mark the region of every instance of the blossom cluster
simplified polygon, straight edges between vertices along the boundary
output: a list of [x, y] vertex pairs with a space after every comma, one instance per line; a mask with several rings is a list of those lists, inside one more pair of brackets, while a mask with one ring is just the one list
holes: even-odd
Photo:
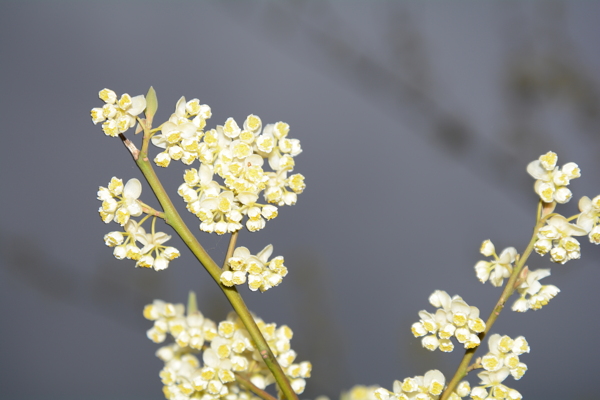
[[[262, 191], [265, 200], [278, 206], [296, 204], [297, 194], [302, 193], [305, 187], [303, 174], [288, 175], [295, 167], [294, 157], [302, 151], [298, 140], [288, 138], [289, 125], [283, 122], [263, 126], [260, 118], [255, 115], [248, 115], [241, 128], [233, 118], [228, 118], [224, 125], [203, 132], [205, 119], [210, 117], [210, 107], [199, 104], [197, 99], [186, 101], [183, 96], [177, 103], [175, 111], [162, 127], [161, 133], [152, 136], [152, 144], [164, 149], [154, 160], [157, 165], [167, 167], [172, 159], [180, 160], [188, 166], [198, 159], [201, 167], [185, 170], [184, 182], [177, 191], [187, 204], [187, 209], [199, 218], [201, 231], [223, 234], [240, 230], [243, 217], [247, 217], [246, 226], [249, 231], [257, 231], [264, 228], [266, 221], [275, 218], [278, 213], [277, 206], [259, 203], [258, 199]], [[272, 171], [265, 171], [265, 158]], [[222, 179], [222, 185], [214, 179], [216, 174]]]
[[480, 386], [474, 387], [471, 392], [471, 398], [475, 400], [482, 400], [491, 398], [498, 399], [502, 399], [517, 400], [522, 398], [521, 394], [517, 391], [506, 386], [502, 382], [511, 374], [516, 381], [521, 378], [527, 370], [527, 366], [519, 360], [519, 356], [525, 353], [529, 353], [530, 349], [526, 339], [522, 336], [513, 339], [506, 335], [493, 334], [489, 337], [488, 342], [489, 352], [481, 358], [480, 364], [484, 370], [477, 375], [481, 379]]
[[[236, 376], [242, 377], [262, 390], [275, 381], [252, 342], [251, 337], [237, 316], [231, 313], [226, 320], [216, 323], [205, 317], [198, 311], [185, 312], [185, 307], [181, 304], [172, 304], [157, 300], [144, 308], [144, 316], [155, 323], [147, 333], [149, 338], [156, 343], [162, 343], [169, 334], [174, 338], [175, 342], [159, 349], [156, 354], [165, 364], [159, 375], [164, 385], [163, 391], [167, 399], [174, 400], [197, 398], [213, 399], [242, 400], [253, 398], [252, 394], [236, 382]], [[257, 324], [272, 351], [288, 378], [294, 391], [299, 394], [303, 392], [306, 383], [305, 379], [310, 377], [312, 367], [309, 361], [295, 363], [296, 353], [290, 346], [290, 341], [293, 335], [292, 329], [285, 325], [278, 327], [273, 323], [267, 324], [259, 318], [255, 318]]]
[[556, 202], [562, 204], [568, 202], [572, 196], [571, 190], [567, 188], [571, 180], [581, 176], [579, 166], [575, 163], [571, 162], [566, 164], [561, 168], [556, 166], [558, 158], [555, 152], [548, 152], [540, 157], [536, 160], [529, 163], [527, 167], [527, 172], [536, 179], [534, 186], [534, 190], [540, 197], [543, 202], [548, 203]]
[[553, 285], [542, 285], [539, 280], [550, 275], [551, 274], [549, 269], [541, 269], [530, 271], [527, 268], [525, 278], [522, 283], [518, 286], [517, 291], [520, 295], [519, 299], [516, 300], [512, 307], [512, 311], [524, 312], [530, 309], [537, 310], [548, 304], [548, 302], [560, 292], [559, 288]]
[[231, 269], [222, 272], [220, 280], [224, 285], [229, 287], [244, 284], [247, 280], [250, 290], [254, 291], [259, 290], [263, 292], [281, 283], [283, 277], [287, 275], [287, 269], [284, 265], [284, 259], [281, 255], [269, 260], [273, 250], [273, 245], [268, 245], [256, 255], [252, 255], [246, 247], [239, 247], [234, 250], [233, 255], [227, 260], [227, 264]]
[[93, 108], [91, 111], [92, 122], [95, 124], [103, 122], [102, 129], [107, 136], [115, 137], [124, 132], [135, 125], [137, 116], [146, 109], [146, 100], [144, 95], [140, 95], [133, 97], [126, 93], [117, 100], [117, 96], [115, 92], [109, 89], [104, 89], [99, 92], [99, 96], [106, 104], [101, 108]]
[[456, 295], [451, 298], [445, 291], [437, 290], [429, 297], [429, 301], [433, 306], [439, 309], [433, 314], [423, 310], [419, 312], [420, 320], [412, 325], [411, 330], [415, 337], [423, 337], [422, 344], [426, 349], [433, 351], [438, 348], [444, 352], [451, 352], [454, 348], [454, 344], [450, 339], [454, 336], [466, 349], [476, 347], [481, 343], [477, 333], [483, 332], [486, 328], [486, 324], [479, 316], [479, 309], [473, 306], [469, 306], [460, 296]]
[[141, 196], [142, 187], [140, 181], [136, 179], [131, 179], [124, 185], [121, 179], [113, 177], [106, 187], [99, 187], [97, 194], [97, 199], [103, 202], [99, 210], [102, 220], [107, 224], [113, 220], [123, 226], [128, 222], [131, 216], [139, 217], [142, 213], [142, 207], [137, 199]]
[[[180, 256], [179, 252], [176, 248], [163, 245], [172, 237], [164, 233], [155, 231], [153, 224], [151, 233], [147, 233], [144, 228], [130, 217], [136, 217], [142, 215], [142, 206], [138, 200], [142, 189], [140, 181], [136, 179], [130, 179], [124, 186], [121, 179], [113, 177], [107, 187], [99, 187], [97, 198], [103, 202], [99, 210], [100, 216], [106, 224], [114, 220], [124, 227], [124, 231], [112, 231], [104, 236], [105, 244], [110, 247], [114, 247], [113, 255], [118, 259], [131, 259], [136, 261], [136, 267], [152, 268], [158, 271], [167, 268], [170, 261]], [[137, 244], [141, 244], [141, 249]]]
[[570, 260], [580, 258], [580, 242], [572, 236], [582, 236], [588, 233], [585, 229], [575, 224], [569, 223], [567, 219], [561, 215], [557, 215], [548, 219], [545, 225], [538, 230], [538, 239], [534, 246], [535, 251], [541, 255], [546, 255], [549, 251], [552, 262], [563, 264]]
[[[430, 370], [422, 376], [416, 376], [411, 378], [407, 378], [402, 381], [396, 380], [393, 384], [393, 390], [390, 391], [384, 388], [379, 388], [375, 390], [374, 395], [377, 400], [410, 400], [414, 399], [423, 400], [437, 400], [445, 387], [445, 376], [438, 370]], [[470, 394], [470, 386], [467, 381], [463, 381], [458, 385], [456, 389], [449, 397], [450, 400], [458, 400]]]
[[523, 376], [527, 369], [526, 365], [520, 361], [519, 356], [525, 353], [529, 353], [530, 348], [526, 339], [522, 336], [513, 339], [506, 335], [493, 334], [489, 337], [488, 342], [489, 352], [481, 358], [481, 362], [482, 368], [489, 372], [496, 372], [505, 367], [512, 377], [518, 381]]
[[509, 277], [513, 269], [513, 264], [515, 261], [518, 254], [514, 247], [510, 247], [503, 250], [499, 256], [496, 254], [495, 247], [489, 239], [483, 242], [480, 249], [480, 252], [487, 257], [493, 256], [494, 260], [492, 261], [479, 261], [475, 266], [475, 270], [478, 278], [483, 284], [489, 279], [491, 284], [496, 287], [502, 286], [504, 279]]
[[[534, 247], [535, 251], [542, 255], [549, 253], [552, 261], [558, 263], [563, 264], [570, 260], [580, 258], [580, 242], [573, 237], [588, 235], [590, 242], [600, 245], [600, 195], [591, 200], [586, 195], [579, 200], [579, 208], [581, 212], [577, 217], [577, 223], [573, 224], [569, 222], [573, 217], [568, 219], [559, 214], [553, 216], [547, 220], [545, 225], [539, 230], [537, 240]], [[534, 189], [544, 203], [567, 203], [572, 196], [571, 191], [566, 187], [572, 179], [580, 177], [581, 173], [577, 164], [571, 162], [558, 169], [556, 165], [558, 157], [555, 152], [549, 152], [528, 164], [527, 170], [536, 180]]]
[[[580, 177], [581, 173], [577, 164], [571, 162], [566, 164], [561, 168], [556, 166], [558, 158], [556, 153], [550, 151], [528, 164], [527, 169], [528, 173], [536, 179], [534, 189], [544, 203], [567, 203], [572, 197], [571, 191], [566, 187], [572, 179]], [[564, 264], [569, 260], [580, 258], [580, 243], [572, 236], [581, 236], [587, 234], [586, 230], [579, 226], [571, 223], [561, 215], [556, 215], [546, 221], [546, 225], [539, 229], [534, 249], [537, 253], [543, 255], [550, 253], [550, 257], [553, 262]]]

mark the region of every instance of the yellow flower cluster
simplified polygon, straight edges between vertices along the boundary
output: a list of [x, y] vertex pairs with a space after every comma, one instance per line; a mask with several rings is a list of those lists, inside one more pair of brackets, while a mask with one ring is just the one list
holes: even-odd
[[256, 255], [252, 255], [246, 247], [237, 247], [232, 255], [227, 262], [231, 270], [223, 271], [219, 280], [227, 287], [244, 284], [247, 280], [250, 290], [254, 291], [259, 290], [263, 292], [281, 283], [283, 277], [287, 275], [287, 267], [284, 266], [284, 259], [281, 255], [269, 260], [273, 250], [273, 245], [268, 245]]
[[[393, 385], [393, 392], [383, 388], [378, 388], [374, 393], [376, 400], [411, 400], [415, 399], [422, 400], [437, 400], [445, 388], [445, 376], [438, 370], [430, 370], [423, 376], [418, 376], [406, 378], [402, 381], [396, 380]], [[470, 387], [468, 382], [464, 381], [458, 385], [456, 390], [449, 397], [450, 400], [458, 400], [470, 394]]]
[[454, 349], [454, 345], [450, 339], [454, 337], [466, 348], [472, 348], [476, 347], [481, 343], [477, 333], [483, 332], [486, 326], [485, 322], [479, 317], [479, 309], [473, 306], [469, 306], [460, 296], [456, 295], [451, 298], [445, 291], [437, 290], [430, 296], [429, 300], [432, 305], [439, 309], [433, 314], [423, 310], [419, 312], [420, 320], [412, 325], [411, 330], [415, 337], [423, 337], [422, 342], [422, 346], [434, 352], [438, 347], [441, 351], [450, 352]]
[[[161, 344], [170, 334], [176, 342], [159, 349], [156, 354], [166, 364], [159, 374], [164, 385], [163, 391], [167, 399], [194, 399], [201, 398], [210, 399], [245, 400], [253, 398], [252, 394], [237, 383], [236, 376], [251, 382], [260, 389], [264, 389], [275, 381], [264, 363], [258, 351], [254, 347], [249, 334], [237, 316], [232, 312], [226, 320], [217, 324], [196, 311], [186, 313], [183, 304], [173, 304], [155, 300], [152, 304], [145, 306], [144, 317], [155, 322], [147, 334], [152, 341]], [[305, 379], [310, 377], [312, 366], [308, 361], [295, 363], [296, 353], [290, 346], [290, 341], [293, 335], [292, 329], [284, 325], [279, 327], [273, 323], [267, 324], [259, 318], [255, 318], [257, 324], [273, 353], [289, 379], [295, 392], [299, 394], [303, 392], [306, 383]]]
[[107, 136], [115, 137], [124, 132], [135, 125], [137, 116], [146, 109], [146, 101], [145, 96], [141, 95], [133, 97], [126, 93], [117, 100], [117, 96], [114, 91], [105, 88], [99, 92], [99, 96], [106, 104], [101, 108], [93, 108], [91, 111], [92, 122], [95, 124], [102, 122], [102, 129]]
[[[156, 232], [153, 223], [151, 232], [147, 233], [141, 225], [147, 217], [139, 223], [129, 218], [140, 216], [142, 212], [142, 205], [138, 200], [142, 189], [140, 181], [136, 179], [130, 179], [124, 186], [121, 179], [113, 177], [107, 187], [99, 187], [97, 198], [103, 202], [99, 210], [100, 216], [106, 224], [114, 220], [124, 227], [124, 231], [116, 231], [110, 232], [104, 236], [105, 244], [110, 247], [114, 247], [113, 255], [118, 259], [131, 259], [136, 261], [136, 267], [151, 268], [158, 271], [166, 269], [172, 260], [179, 257], [180, 253], [176, 248], [163, 245], [172, 237], [163, 232]], [[138, 247], [137, 242], [143, 247]]]
[[[248, 115], [241, 128], [233, 118], [227, 119], [224, 125], [205, 131], [206, 120], [211, 114], [209, 106], [199, 104], [197, 99], [186, 101], [183, 96], [177, 103], [175, 111], [157, 134], [152, 137], [152, 143], [165, 151], [158, 154], [154, 160], [157, 165], [165, 167], [173, 160], [180, 160], [189, 166], [196, 160], [200, 160], [200, 167], [186, 170], [184, 174], [184, 182], [177, 191], [187, 204], [187, 209], [199, 218], [201, 231], [222, 234], [239, 230], [242, 226], [242, 218], [247, 217], [246, 226], [249, 231], [257, 231], [264, 228], [266, 220], [274, 219], [278, 213], [277, 207], [269, 204], [261, 204], [258, 200], [261, 192], [267, 202], [279, 206], [295, 204], [299, 193], [305, 189], [304, 177], [300, 174], [288, 175], [295, 167], [294, 157], [302, 151], [298, 140], [288, 138], [289, 125], [283, 122], [263, 126], [260, 118], [255, 115]], [[265, 170], [265, 159], [271, 171]]]

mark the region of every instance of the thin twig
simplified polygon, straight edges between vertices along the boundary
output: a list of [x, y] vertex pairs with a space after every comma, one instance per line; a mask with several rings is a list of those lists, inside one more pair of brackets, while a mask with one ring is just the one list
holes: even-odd
[[157, 217], [165, 220], [165, 216], [164, 212], [159, 211], [138, 200], [137, 202], [141, 205], [143, 213]]
[[233, 255], [235, 248], [239, 231], [235, 231], [237, 232], [232, 233], [225, 258], [222, 269], [224, 271], [228, 271], [230, 268], [228, 261]]
[[254, 385], [250, 380], [234, 371], [234, 373], [237, 382], [242, 386], [251, 391], [251, 392], [265, 400], [277, 400], [276, 398], [270, 395], [270, 394]]
[[[486, 322], [486, 329], [478, 335], [481, 344], [488, 333], [504, 307], [507, 300], [515, 292], [517, 280], [520, 278], [525, 263], [533, 250], [534, 245], [537, 240], [537, 234], [539, 230], [553, 214], [545, 214], [536, 224], [530, 241], [527, 247], [521, 256], [516, 261], [515, 266], [506, 284], [498, 301], [489, 316]], [[469, 364], [475, 353], [480, 346], [468, 349], [462, 359], [453, 377], [449, 382], [446, 388], [440, 397], [440, 400], [447, 400], [461, 381], [469, 373]]]
[[137, 148], [134, 144], [121, 133], [120, 132], [119, 136], [128, 150], [129, 150], [133, 157], [136, 161], [138, 160], [140, 151]]

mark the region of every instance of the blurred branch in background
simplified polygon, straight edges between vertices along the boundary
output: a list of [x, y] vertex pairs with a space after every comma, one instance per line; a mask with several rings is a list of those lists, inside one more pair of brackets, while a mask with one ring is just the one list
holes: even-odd
[[575, 130], [563, 133], [569, 135], [579, 131], [589, 137], [577, 139], [585, 139], [597, 149], [600, 124], [600, 93], [597, 83], [589, 75], [567, 30], [567, 17], [564, 3], [546, 3], [536, 5], [538, 20], [532, 33], [526, 32], [524, 21], [520, 21], [515, 9], [509, 21], [505, 39], [512, 49], [512, 56], [506, 59], [506, 83], [504, 97], [509, 126], [504, 138], [511, 148], [531, 148], [543, 139], [543, 130], [553, 128], [544, 124], [544, 113], [567, 113]]
[[295, 278], [289, 290], [295, 306], [292, 312], [296, 314], [298, 326], [311, 327], [312, 335], [295, 335], [294, 340], [299, 354], [312, 354], [313, 371], [310, 382], [311, 392], [330, 395], [332, 399], [338, 398], [335, 389], [350, 387], [360, 381], [360, 377], [351, 377], [345, 352], [349, 350], [344, 344], [344, 334], [338, 329], [339, 325], [335, 319], [331, 304], [333, 299], [327, 296], [327, 282], [331, 281], [327, 274], [327, 270], [316, 255], [302, 250], [296, 250], [287, 257], [298, 267], [294, 269]]
[[[355, 13], [365, 20], [365, 26], [384, 25], [381, 29], [368, 32], [375, 36], [371, 43], [359, 42], [366, 32], [359, 32], [360, 24], [347, 23], [341, 11], [348, 11], [333, 2], [296, 2], [281, 3], [267, 2], [261, 8], [221, 2], [221, 8], [251, 30], [258, 31], [290, 53], [297, 51], [328, 74], [359, 92], [406, 126], [414, 133], [433, 143], [480, 177], [519, 194], [519, 202], [529, 195], [530, 181], [520, 172], [525, 164], [540, 151], [554, 147], [547, 133], [556, 127], [555, 119], [557, 112], [566, 113], [572, 122], [569, 131], [556, 134], [577, 135], [577, 140], [587, 142], [590, 156], [600, 148], [597, 133], [600, 128], [599, 107], [599, 84], [590, 77], [568, 35], [565, 3], [505, 4], [497, 8], [507, 20], [498, 39], [506, 43], [507, 52], [500, 79], [504, 89], [500, 103], [506, 105], [505, 110], [499, 110], [506, 126], [490, 127], [492, 135], [484, 135], [479, 132], [469, 114], [461, 111], [449, 99], [453, 98], [436, 84], [423, 29], [411, 21], [421, 21], [408, 3], [388, 3], [383, 15], [368, 15], [362, 8]], [[530, 32], [523, 28], [531, 26], [542, 28]], [[599, 168], [600, 160], [593, 158]]]
[[[161, 293], [166, 293], [169, 283], [164, 277], [150, 271], [143, 271], [133, 268], [126, 268], [114, 258], [90, 268], [86, 267], [77, 272], [78, 268], [64, 265], [43, 252], [32, 240], [26, 237], [8, 236], [2, 232], [0, 236], [0, 264], [14, 277], [32, 290], [53, 301], [80, 308], [88, 312], [101, 315], [137, 332], [144, 332], [148, 326], [142, 318], [133, 319], [131, 315], [141, 315], [141, 311], [150, 298], [159, 297]], [[119, 274], [111, 274], [106, 272], [119, 267]], [[95, 271], [89, 276], [85, 273], [91, 270]]]

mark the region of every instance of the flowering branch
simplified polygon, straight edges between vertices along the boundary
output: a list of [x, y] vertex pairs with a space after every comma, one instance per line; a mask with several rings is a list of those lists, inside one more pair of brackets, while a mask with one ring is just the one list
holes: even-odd
[[[118, 259], [134, 259], [137, 266], [162, 270], [181, 253], [173, 247], [164, 245], [171, 237], [154, 229], [158, 217], [171, 226], [219, 286], [236, 312], [217, 324], [200, 314], [194, 293], [190, 293], [186, 314], [184, 305], [156, 300], [144, 308], [144, 316], [155, 323], [146, 336], [160, 344], [170, 333], [176, 342], [158, 349], [157, 356], [166, 363], [160, 374], [165, 395], [169, 400], [199, 398], [226, 399], [231, 395], [258, 396], [265, 400], [276, 400], [263, 389], [275, 380], [279, 399], [296, 400], [311, 373], [312, 365], [307, 361], [295, 363], [296, 353], [289, 346], [294, 332], [288, 327], [265, 322], [251, 314], [235, 286], [248, 283], [250, 290], [263, 292], [279, 284], [288, 271], [282, 256], [271, 257], [274, 248], [270, 243], [254, 256], [246, 247], [235, 247], [243, 219], [249, 232], [258, 231], [279, 214], [276, 206], [293, 205], [305, 186], [302, 174], [287, 175], [294, 169], [294, 157], [301, 152], [299, 140], [287, 138], [289, 127], [284, 121], [263, 127], [259, 117], [250, 114], [240, 128], [232, 117], [215, 129], [203, 131], [212, 110], [197, 99], [179, 100], [171, 117], [157, 128], [151, 128], [158, 101], [151, 87], [146, 97], [123, 94], [119, 100], [113, 91], [104, 88], [99, 94], [106, 105], [92, 109], [92, 122], [101, 123], [106, 135], [120, 138], [149, 184], [163, 211], [156, 210], [139, 200], [142, 189], [140, 181], [134, 178], [126, 182], [116, 177], [98, 191], [98, 199], [103, 202], [98, 212], [105, 223], [116, 222], [125, 230], [106, 233], [104, 240]], [[557, 203], [564, 204], [572, 198], [569, 182], [581, 175], [576, 163], [568, 163], [558, 168], [556, 154], [550, 151], [527, 165], [527, 172], [536, 179], [534, 190], [540, 196], [532, 238], [521, 255], [511, 246], [498, 255], [490, 239], [482, 243], [480, 252], [492, 260], [476, 262], [475, 271], [478, 279], [504, 289], [486, 321], [480, 318], [480, 310], [459, 297], [437, 289], [428, 300], [437, 309], [433, 314], [423, 309], [410, 329], [427, 350], [453, 351], [455, 339], [467, 349], [452, 379], [448, 383], [440, 370], [430, 370], [423, 375], [394, 382], [393, 391], [371, 386], [360, 398], [373, 396], [379, 400], [458, 400], [469, 395], [475, 400], [495, 398], [517, 400], [522, 398], [520, 393], [502, 383], [509, 374], [518, 381], [528, 369], [518, 357], [530, 351], [526, 338], [489, 333], [514, 291], [521, 295], [511, 308], [520, 312], [543, 307], [560, 291], [555, 285], [541, 285], [539, 280], [551, 274], [549, 269], [530, 270], [525, 264], [534, 250], [542, 256], [549, 253], [551, 261], [562, 264], [580, 257], [580, 243], [573, 237], [588, 235], [591, 243], [600, 244], [600, 195], [592, 199], [584, 196], [579, 201], [580, 213], [568, 218], [554, 212]], [[177, 192], [185, 201], [187, 210], [199, 218], [201, 231], [231, 234], [223, 266], [218, 266], [183, 221], [157, 176], [148, 156], [149, 142], [163, 150], [152, 161], [165, 168], [175, 159], [189, 165], [199, 159], [200, 167], [186, 170]], [[136, 134], [143, 132], [142, 147], [138, 148], [122, 134], [137, 123]], [[480, 386], [471, 389], [469, 382], [461, 380], [471, 372], [479, 369]], [[490, 351], [471, 364], [475, 353], [486, 337]], [[152, 220], [149, 233], [142, 226], [151, 216]], [[262, 191], [267, 204], [260, 204], [259, 195]], [[266, 159], [272, 171], [262, 169]]]
[[[194, 99], [186, 102], [183, 96], [177, 103], [175, 113], [156, 129], [151, 127], [158, 105], [155, 90], [151, 87], [146, 95], [132, 97], [125, 92], [119, 99], [114, 91], [104, 88], [98, 95], [105, 103], [103, 107], [91, 109], [93, 124], [102, 123], [102, 129], [107, 136], [120, 138], [149, 184], [164, 211], [158, 211], [139, 200], [142, 189], [141, 183], [134, 178], [125, 183], [114, 176], [106, 187], [100, 187], [97, 198], [103, 202], [99, 212], [105, 224], [115, 220], [125, 231], [112, 231], [103, 238], [117, 259], [129, 258], [137, 261], [135, 266], [163, 270], [181, 253], [173, 247], [163, 245], [171, 236], [155, 230], [155, 221], [158, 216], [173, 228], [219, 286], [238, 315], [239, 321], [222, 321], [216, 331], [214, 322], [203, 318], [191, 296], [187, 319], [183, 322], [183, 306], [157, 301], [145, 309], [144, 315], [156, 324], [147, 334], [157, 344], [165, 340], [167, 332], [173, 335], [179, 347], [174, 350], [163, 348], [160, 356], [167, 364], [161, 373], [166, 397], [189, 396], [193, 394], [224, 397], [230, 389], [236, 390], [232, 371], [243, 372], [260, 360], [260, 367], [254, 367], [254, 381], [260, 376], [265, 386], [273, 382], [264, 369], [265, 365], [279, 386], [278, 390], [287, 400], [297, 400], [296, 393], [302, 393], [312, 367], [309, 362], [293, 363], [296, 353], [288, 346], [293, 332], [285, 325], [275, 331], [275, 324], [267, 324], [250, 313], [235, 286], [248, 281], [250, 289], [264, 291], [279, 284], [288, 271], [280, 255], [269, 261], [273, 248], [270, 244], [254, 257], [245, 247], [235, 248], [242, 219], [247, 216], [246, 226], [249, 231], [264, 229], [265, 221], [278, 216], [278, 208], [271, 204], [261, 204], [257, 198], [262, 190], [268, 203], [275, 203], [279, 206], [296, 204], [297, 194], [305, 190], [304, 178], [301, 174], [287, 175], [295, 167], [293, 157], [302, 151], [298, 140], [287, 138], [289, 125], [283, 122], [263, 126], [260, 118], [254, 115], [247, 116], [242, 130], [232, 117], [223, 125], [205, 132], [203, 128], [212, 113], [210, 107]], [[200, 229], [205, 232], [232, 233], [223, 269], [219, 267], [201, 245], [183, 221], [151, 165], [148, 150], [150, 143], [164, 150], [152, 160], [161, 167], [167, 167], [172, 160], [179, 160], [188, 165], [199, 159], [201, 168], [186, 170], [183, 183], [178, 190], [189, 210], [201, 220]], [[167, 366], [173, 358], [185, 357], [197, 368], [200, 362], [188, 352], [203, 350], [204, 372], [191, 385], [192, 371], [182, 369], [182, 364]], [[140, 150], [123, 133], [137, 124], [135, 134], [144, 132]], [[154, 216], [149, 233], [141, 226], [150, 216]], [[265, 158], [273, 171], [262, 170]], [[212, 178], [216, 173], [223, 181], [222, 185]], [[202, 347], [205, 341], [212, 342], [211, 348]], [[148, 214], [136, 222], [132, 217], [139, 217], [144, 213]], [[246, 327], [239, 331], [240, 322]]]
[[[503, 309], [508, 299], [514, 292], [517, 286], [516, 284], [524, 265], [534, 248], [539, 229], [543, 226], [549, 215], [546, 215], [539, 220], [534, 229], [532, 237], [522, 256], [518, 259], [512, 272], [508, 280], [505, 285], [500, 297], [487, 320], [485, 330], [478, 335], [481, 342], [483, 341]], [[453, 377], [442, 394], [439, 400], [447, 400], [461, 381], [470, 371], [469, 364], [479, 346], [473, 348], [467, 349]]]
[[138, 158], [134, 160], [146, 179], [164, 210], [164, 221], [173, 228], [219, 286], [240, 318], [253, 340], [263, 360], [273, 375], [285, 397], [290, 400], [297, 400], [297, 397], [288, 380], [260, 331], [242, 298], [235, 287], [226, 287], [220, 281], [221, 269], [200, 244], [184, 222], [169, 197], [149, 161], [146, 150], [149, 137], [148, 129], [146, 125], [143, 144]]

